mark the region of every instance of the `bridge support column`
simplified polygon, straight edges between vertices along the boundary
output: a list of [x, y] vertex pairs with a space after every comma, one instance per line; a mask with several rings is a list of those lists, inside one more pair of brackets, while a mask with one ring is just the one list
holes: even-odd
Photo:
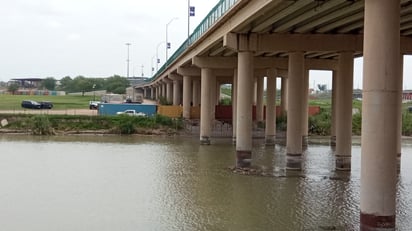
[[191, 94], [192, 88], [192, 80], [190, 76], [183, 76], [183, 118], [188, 119], [190, 119], [191, 115], [190, 115], [192, 96], [192, 92]]
[[252, 158], [252, 112], [253, 90], [254, 86], [253, 81], [253, 53], [249, 51], [238, 51], [238, 80], [237, 117], [236, 140], [237, 138], [236, 147], [236, 167], [250, 167]]
[[200, 88], [200, 80], [196, 79], [193, 79], [193, 89], [192, 96], [193, 106], [199, 106], [200, 102], [200, 91], [201, 93]]
[[353, 78], [353, 52], [343, 52], [340, 54], [339, 61], [337, 83], [337, 93], [336, 124], [336, 161], [335, 166], [336, 170], [350, 171], [351, 167], [352, 124], [352, 112]]
[[337, 76], [337, 71], [334, 70], [332, 73], [332, 90], [331, 109], [331, 129], [330, 146], [335, 147], [336, 145], [336, 111], [337, 105], [336, 107], [337, 100], [336, 102]]
[[309, 108], [309, 91], [308, 93], [309, 87], [309, 70], [304, 70], [304, 74], [302, 84], [302, 133], [302, 146], [306, 147], [308, 144], [308, 126], [309, 120], [308, 116]]
[[289, 55], [289, 69], [287, 97], [288, 101], [287, 138], [286, 142], [287, 156], [287, 161], [286, 165], [288, 170], [302, 170], [302, 121], [301, 117], [302, 111], [302, 82], [304, 75], [304, 56], [303, 52], [290, 52]]
[[166, 84], [166, 98], [168, 103], [173, 103], [173, 85], [174, 85], [172, 80], [168, 80]]
[[[399, 104], [400, 108], [397, 110], [399, 110], [398, 129], [399, 131], [397, 135], [397, 172], [400, 173], [401, 169], [401, 159], [402, 133], [402, 104]], [[400, 56], [400, 72], [401, 86], [403, 86], [403, 68], [404, 58], [402, 53]], [[402, 91], [400, 94], [400, 99], [402, 102], [403, 95]]]
[[210, 145], [210, 140], [212, 128], [212, 118], [213, 120], [211, 109], [212, 102], [211, 99], [210, 90], [213, 86], [213, 78], [215, 78], [213, 71], [209, 68], [202, 68], [201, 71], [201, 107], [200, 130], [200, 143], [206, 145]]
[[265, 137], [265, 141], [266, 145], [275, 145], [276, 135], [276, 82], [277, 70], [275, 69], [269, 69], [267, 75], [267, 95], [266, 100], [266, 116]]
[[161, 95], [162, 97], [167, 99], [167, 96], [166, 91], [167, 93], [166, 88], [167, 84], [166, 83], [162, 83], [162, 87], [161, 91], [162, 89]]
[[402, 89], [402, 79], [400, 73], [400, 0], [386, 1], [365, 0], [364, 54], [362, 122], [362, 130], [361, 177], [360, 200], [360, 230], [367, 231], [395, 230], [396, 218], [397, 151], [397, 139], [399, 131], [398, 121], [401, 115], [400, 109]]
[[284, 76], [281, 79], [281, 102], [280, 100], [281, 115], [284, 116], [286, 114], [287, 110], [287, 92], [288, 86], [287, 88], [288, 78]]
[[154, 99], [155, 95], [155, 91], [154, 93], [155, 88], [154, 87], [150, 87], [150, 99]]
[[257, 83], [256, 92], [256, 98], [257, 96], [256, 103], [256, 120], [257, 122], [261, 122], [264, 121], [264, 117], [263, 115], [264, 111], [263, 96], [264, 98], [263, 92], [264, 94], [264, 77], [262, 76], [257, 76], [256, 79], [256, 85]]
[[237, 118], [237, 107], [238, 89], [238, 70], [236, 69], [235, 68], [234, 73], [232, 89], [232, 133], [233, 131], [232, 138], [232, 142], [235, 143], [236, 143], [236, 136]]
[[[168, 78], [171, 80], [172, 86], [172, 101], [169, 102], [172, 102], [174, 106], [180, 105], [182, 102], [181, 103], [182, 93], [182, 86], [181, 88], [182, 82], [182, 76], [178, 74], [169, 74]], [[170, 97], [170, 94], [168, 90], [168, 97]]]

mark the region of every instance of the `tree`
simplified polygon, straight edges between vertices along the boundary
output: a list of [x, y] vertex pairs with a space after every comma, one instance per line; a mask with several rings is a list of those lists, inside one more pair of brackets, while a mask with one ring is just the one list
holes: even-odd
[[109, 77], [106, 81], [106, 89], [109, 93], [110, 92], [117, 94], [122, 94], [126, 93], [126, 88], [130, 86], [130, 82], [127, 79], [127, 78], [119, 76], [120, 75], [115, 75], [111, 77]]
[[55, 90], [56, 86], [56, 79], [55, 81], [54, 77], [50, 77], [46, 78], [44, 81], [43, 79], [42, 86], [42, 87], [48, 90]]
[[8, 91], [12, 93], [14, 96], [15, 92], [19, 89], [19, 84], [15, 83], [13, 83], [8, 86]]
[[73, 79], [73, 88], [72, 90], [76, 92], [82, 92], [83, 97], [84, 95], [84, 93], [88, 91], [92, 91], [93, 89], [93, 83], [91, 79], [88, 79], [82, 76], [78, 76]]
[[320, 92], [323, 92], [327, 90], [327, 85], [325, 84], [319, 84], [317, 85]]
[[67, 92], [72, 92], [73, 85], [73, 81], [71, 77], [69, 76], [67, 76], [65, 77], [60, 80], [60, 84], [59, 89]]

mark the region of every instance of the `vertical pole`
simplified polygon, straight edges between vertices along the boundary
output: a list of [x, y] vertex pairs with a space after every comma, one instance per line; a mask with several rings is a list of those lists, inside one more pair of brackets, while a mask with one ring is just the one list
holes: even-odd
[[237, 118], [237, 107], [238, 89], [238, 70], [236, 69], [235, 68], [234, 73], [232, 89], [232, 130], [233, 128], [232, 141], [234, 143], [236, 143], [236, 136]]
[[335, 69], [332, 73], [332, 93], [331, 106], [332, 104], [331, 111], [331, 129], [330, 146], [332, 146], [332, 147], [336, 146], [336, 112], [337, 102], [336, 97], [337, 85], [337, 72]]
[[302, 145], [307, 147], [308, 143], [308, 119], [309, 97], [309, 91], [308, 93], [309, 85], [309, 70], [304, 70], [304, 74], [302, 84]]
[[212, 84], [213, 71], [211, 69], [207, 68], [202, 68], [201, 71], [201, 107], [200, 130], [200, 143], [205, 145], [209, 145], [210, 143], [211, 130], [212, 120], [210, 109], [211, 102], [210, 91]]
[[401, 100], [399, 96], [402, 91], [402, 82], [400, 73], [400, 0], [381, 1], [371, 0], [365, 0], [364, 45], [364, 53], [362, 123], [362, 130], [361, 177], [360, 200], [360, 230], [376, 231], [381, 230], [395, 230], [396, 218], [397, 151], [397, 139], [399, 131], [398, 121], [400, 117], [400, 109]]
[[192, 97], [191, 95], [192, 81], [190, 76], [183, 76], [183, 118], [188, 119], [190, 119], [190, 114]]
[[187, 33], [188, 39], [190, 36], [190, 0], [188, 0], [188, 6], [187, 10], [188, 16]]
[[337, 81], [337, 93], [336, 122], [336, 161], [335, 166], [336, 170], [350, 171], [351, 167], [352, 126], [352, 106], [353, 84], [353, 52], [341, 52], [339, 59], [339, 65]]
[[238, 93], [238, 97], [237, 112], [236, 147], [236, 166], [241, 168], [244, 167], [250, 167], [252, 158], [252, 110], [253, 92], [254, 87], [253, 80], [253, 53], [248, 51], [242, 51], [238, 53]]
[[267, 95], [266, 100], [267, 98], [266, 109], [266, 119], [265, 138], [266, 142], [265, 140], [266, 145], [273, 145], [275, 144], [276, 132], [276, 80], [277, 70], [275, 69], [270, 69], [269, 71], [268, 69], [267, 82]]
[[288, 102], [287, 137], [287, 142], [286, 146], [287, 152], [287, 169], [294, 170], [302, 170], [302, 121], [301, 117], [302, 111], [302, 82], [304, 74], [304, 56], [303, 52], [290, 52], [289, 55], [289, 69], [287, 97]]

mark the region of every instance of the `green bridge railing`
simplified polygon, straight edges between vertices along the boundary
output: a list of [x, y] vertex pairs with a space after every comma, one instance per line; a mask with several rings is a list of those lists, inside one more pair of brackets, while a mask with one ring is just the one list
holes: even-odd
[[161, 73], [165, 71], [168, 66], [169, 66], [181, 55], [194, 43], [203, 36], [203, 34], [221, 18], [225, 13], [229, 11], [232, 6], [240, 0], [220, 0], [217, 4], [208, 14], [194, 30], [190, 36], [183, 43], [173, 54], [158, 70], [155, 75], [150, 78], [145, 82], [151, 82], [159, 77]]

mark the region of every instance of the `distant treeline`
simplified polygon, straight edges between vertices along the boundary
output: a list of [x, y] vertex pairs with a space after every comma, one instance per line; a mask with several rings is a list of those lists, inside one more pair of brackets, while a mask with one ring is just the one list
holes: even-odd
[[[67, 76], [61, 79], [62, 80], [57, 80], [53, 77], [49, 77], [43, 80], [39, 88], [42, 89], [52, 91], [65, 91], [66, 93], [79, 92], [87, 92], [94, 91], [105, 90], [112, 93], [118, 94], [122, 94], [126, 93], [126, 88], [130, 86], [130, 83], [127, 78], [116, 75], [110, 77], [104, 78], [87, 78], [83, 76], [78, 76], [74, 78]], [[8, 88], [8, 92], [16, 92], [20, 86], [11, 84]]]

